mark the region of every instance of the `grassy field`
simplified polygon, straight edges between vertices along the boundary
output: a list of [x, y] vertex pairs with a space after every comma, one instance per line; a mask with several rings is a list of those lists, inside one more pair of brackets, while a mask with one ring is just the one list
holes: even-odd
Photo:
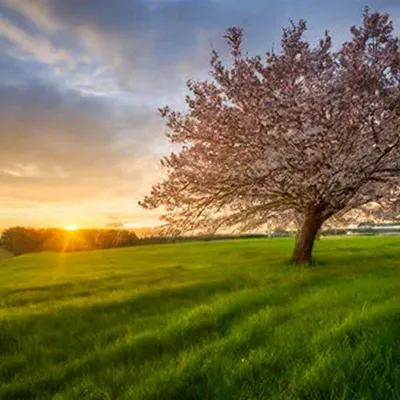
[[286, 265], [281, 261], [288, 258], [293, 245], [292, 239], [260, 239], [151, 246], [85, 253], [32, 255], [0, 260], [0, 399], [175, 399], [352, 399], [400, 399], [400, 238], [355, 238], [323, 238], [316, 243], [317, 267], [308, 269]]

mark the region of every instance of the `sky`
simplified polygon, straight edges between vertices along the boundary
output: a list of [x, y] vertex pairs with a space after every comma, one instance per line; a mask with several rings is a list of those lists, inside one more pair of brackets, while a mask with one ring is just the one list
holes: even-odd
[[[179, 110], [184, 107], [186, 79], [207, 79], [211, 49], [216, 48], [224, 56], [226, 49], [222, 40], [225, 29], [231, 26], [244, 27], [246, 49], [251, 53], [264, 53], [279, 45], [281, 30], [290, 20], [307, 19], [310, 41], [319, 38], [325, 29], [331, 30], [335, 44], [347, 39], [350, 26], [359, 23], [367, 0], [136, 0], [0, 0], [0, 229], [13, 225], [61, 227], [76, 224], [85, 227], [102, 227], [121, 224], [127, 227], [149, 227], [157, 224], [160, 211], [145, 211], [136, 204], [163, 175], [159, 162], [160, 157], [171, 151], [164, 135], [165, 130], [157, 109], [166, 105]], [[369, 0], [368, 5], [374, 10], [389, 12], [398, 32], [400, 27], [400, 0]]]

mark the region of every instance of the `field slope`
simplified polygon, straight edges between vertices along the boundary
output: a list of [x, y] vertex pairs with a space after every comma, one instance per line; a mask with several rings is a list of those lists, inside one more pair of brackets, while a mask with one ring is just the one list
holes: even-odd
[[219, 399], [372, 399], [400, 399], [400, 238], [323, 238], [316, 243], [317, 267], [309, 269], [289, 266], [282, 263], [289, 256], [293, 243], [291, 239], [260, 239], [150, 246], [88, 253], [32, 255], [0, 260], [0, 399], [158, 399], [162, 400]]

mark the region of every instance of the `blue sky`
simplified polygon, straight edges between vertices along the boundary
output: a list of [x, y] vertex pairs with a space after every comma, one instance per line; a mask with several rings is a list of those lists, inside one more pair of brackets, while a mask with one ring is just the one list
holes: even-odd
[[[75, 223], [86, 226], [104, 226], [117, 220], [132, 226], [154, 225], [157, 220], [158, 212], [144, 212], [136, 203], [162, 175], [157, 159], [168, 150], [157, 108], [168, 104], [177, 108], [182, 107], [185, 93], [184, 83], [189, 78], [203, 78], [207, 76], [209, 55], [213, 47], [225, 52], [221, 38], [226, 28], [233, 25], [243, 26], [245, 33], [245, 44], [250, 53], [265, 52], [279, 44], [281, 29], [292, 19], [305, 18], [308, 22], [310, 40], [316, 40], [326, 28], [330, 30], [336, 43], [347, 39], [350, 25], [359, 23], [365, 0], [339, 0], [332, 2], [320, 0], [95, 0], [0, 0], [0, 228], [14, 224], [63, 226]], [[370, 8], [390, 13], [398, 31], [400, 24], [400, 0], [369, 0]]]

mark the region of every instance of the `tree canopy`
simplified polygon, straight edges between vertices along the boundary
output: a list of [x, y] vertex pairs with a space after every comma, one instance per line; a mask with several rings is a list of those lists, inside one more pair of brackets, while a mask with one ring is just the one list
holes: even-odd
[[279, 53], [268, 53], [264, 56], [251, 56], [243, 51], [243, 31], [235, 27], [228, 29], [225, 37], [233, 60], [226, 66], [217, 51], [212, 51], [210, 81], [188, 81], [187, 86], [191, 95], [186, 96], [187, 110], [175, 111], [167, 107], [160, 110], [168, 128], [167, 137], [180, 149], [161, 160], [168, 174], [164, 180], [155, 185], [141, 204], [146, 208], [166, 207], [163, 219], [167, 225], [178, 233], [190, 230], [216, 230], [226, 226], [236, 229], [249, 230], [265, 224], [299, 222], [293, 261], [297, 263], [309, 262], [315, 237], [322, 224], [334, 215], [342, 215], [372, 203], [388, 204], [398, 198], [400, 170], [400, 60], [399, 43], [388, 15], [365, 9], [361, 26], [351, 28], [351, 38], [335, 52], [330, 34], [326, 33], [315, 47], [304, 38], [307, 26], [303, 20], [284, 29]]

